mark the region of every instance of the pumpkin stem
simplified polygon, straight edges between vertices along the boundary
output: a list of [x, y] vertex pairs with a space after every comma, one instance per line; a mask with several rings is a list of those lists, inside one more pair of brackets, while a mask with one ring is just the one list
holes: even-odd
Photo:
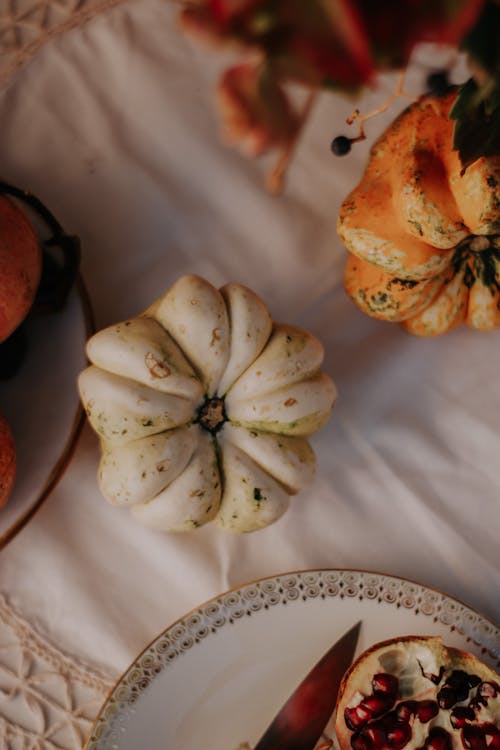
[[283, 190], [286, 173], [296, 147], [300, 136], [311, 111], [317, 95], [316, 91], [312, 89], [309, 93], [299, 119], [299, 124], [294, 136], [286, 145], [283, 149], [276, 163], [265, 179], [266, 188], [272, 195], [280, 194]]
[[361, 115], [359, 109], [355, 109], [351, 115], [346, 120], [347, 124], [351, 125], [357, 120], [359, 127], [358, 135], [350, 140], [352, 144], [367, 138], [364, 128], [364, 123], [368, 120], [384, 112], [399, 98], [403, 97], [415, 101], [418, 97], [410, 94], [404, 91], [404, 87], [407, 71], [406, 67], [399, 75], [395, 89], [386, 101], [376, 108], [366, 114]]
[[218, 397], [214, 397], [212, 398], [207, 398], [198, 411], [197, 419], [195, 420], [201, 427], [214, 434], [220, 430], [224, 424], [227, 418], [225, 413], [224, 400]]

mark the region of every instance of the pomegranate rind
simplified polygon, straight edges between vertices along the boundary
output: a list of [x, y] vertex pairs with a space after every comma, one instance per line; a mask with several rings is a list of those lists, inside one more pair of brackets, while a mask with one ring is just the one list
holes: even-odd
[[5, 418], [0, 415], [0, 509], [6, 504], [14, 484], [16, 469], [16, 453], [14, 439], [9, 425]]
[[[440, 637], [411, 635], [386, 640], [375, 644], [360, 655], [345, 674], [340, 685], [335, 713], [335, 732], [341, 750], [352, 750], [351, 739], [355, 733], [347, 726], [345, 719], [345, 709], [357, 705], [363, 698], [372, 694], [372, 679], [375, 674], [385, 673], [397, 676], [399, 680], [399, 688], [396, 702], [412, 700], [436, 700], [438, 691], [446, 681], [446, 676], [455, 670], [461, 670], [486, 682], [500, 683], [500, 676], [491, 668], [469, 652], [445, 645]], [[418, 720], [412, 721], [413, 737], [405, 746], [403, 750], [414, 750], [425, 747], [425, 738], [432, 727], [442, 727], [449, 732], [453, 750], [465, 750], [459, 731], [453, 728], [449, 721], [449, 711], [440, 710], [439, 715], [422, 725]], [[487, 708], [482, 709], [478, 715], [478, 724], [488, 722], [500, 730], [500, 690], [497, 696], [489, 701]], [[438, 685], [422, 673], [438, 676], [443, 667], [444, 671]], [[376, 750], [393, 750], [388, 744]], [[465, 700], [455, 705], [467, 705]]]
[[42, 265], [42, 255], [41, 248], [33, 227], [23, 212], [8, 198], [0, 196], [0, 343], [8, 338], [26, 317], [32, 305], [40, 281]]

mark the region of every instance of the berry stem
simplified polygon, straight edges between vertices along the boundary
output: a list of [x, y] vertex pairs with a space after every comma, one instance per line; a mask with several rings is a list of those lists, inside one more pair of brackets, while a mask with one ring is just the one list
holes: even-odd
[[283, 149], [276, 163], [266, 177], [265, 182], [266, 188], [270, 193], [275, 195], [281, 193], [283, 189], [287, 170], [292, 158], [295, 149], [306, 122], [311, 112], [314, 103], [317, 97], [317, 91], [313, 90], [309, 93], [301, 113], [298, 126], [293, 138], [292, 137]]
[[384, 112], [399, 98], [403, 97], [415, 101], [417, 97], [404, 91], [404, 87], [407, 70], [406, 67], [399, 75], [395, 89], [385, 102], [378, 107], [362, 116], [359, 109], [355, 109], [351, 115], [346, 120], [347, 124], [351, 125], [357, 120], [359, 127], [359, 131], [357, 136], [349, 140], [353, 143], [366, 139], [366, 134], [364, 128], [364, 123], [368, 120]]

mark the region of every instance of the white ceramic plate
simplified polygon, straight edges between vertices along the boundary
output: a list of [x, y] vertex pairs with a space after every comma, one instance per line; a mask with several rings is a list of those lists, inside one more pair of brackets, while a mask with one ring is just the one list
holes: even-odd
[[320, 656], [358, 619], [363, 622], [357, 653], [378, 641], [395, 636], [414, 634], [440, 634], [446, 643], [475, 653], [498, 670], [500, 664], [500, 629], [458, 601], [416, 583], [385, 575], [349, 570], [316, 570], [285, 574], [246, 585], [207, 602], [169, 627], [138, 657], [118, 683], [102, 708], [86, 746], [86, 750], [198, 750], [202, 748], [233, 750], [243, 741], [256, 742], [275, 713]]
[[15, 485], [6, 505], [0, 512], [0, 548], [6, 545], [32, 517], [58, 481], [69, 459], [83, 421], [83, 414], [76, 387], [76, 375], [86, 366], [85, 343], [92, 329], [90, 308], [83, 284], [79, 279], [70, 294], [62, 312], [43, 315], [30, 320], [27, 329], [29, 341], [27, 354], [18, 373], [10, 380], [0, 381], [0, 411], [7, 419], [13, 432], [16, 445], [17, 468]]

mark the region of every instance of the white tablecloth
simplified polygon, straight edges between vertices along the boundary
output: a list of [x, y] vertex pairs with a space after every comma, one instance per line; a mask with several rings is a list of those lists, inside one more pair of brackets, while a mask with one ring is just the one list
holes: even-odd
[[[345, 252], [334, 231], [340, 203], [362, 174], [370, 142], [405, 103], [399, 100], [388, 113], [367, 125], [369, 141], [357, 145], [349, 156], [336, 160], [329, 152], [330, 138], [346, 130], [345, 120], [354, 103], [333, 95], [320, 96], [297, 150], [284, 194], [273, 198], [261, 186], [268, 161], [250, 162], [221, 143], [211, 91], [224, 58], [193, 44], [178, 31], [175, 20], [178, 5], [162, 0], [132, 0], [47, 43], [0, 94], [0, 161], [3, 178], [34, 192], [54, 211], [67, 230], [80, 235], [83, 247], [82, 270], [99, 328], [139, 312], [184, 273], [197, 273], [217, 286], [236, 280], [253, 288], [267, 301], [275, 319], [311, 329], [326, 345], [325, 368], [336, 382], [340, 395], [330, 423], [312, 439], [318, 460], [317, 478], [310, 489], [292, 500], [291, 509], [276, 525], [242, 537], [209, 526], [185, 535], [157, 534], [136, 524], [127, 512], [109, 506], [100, 495], [96, 481], [98, 441], [87, 425], [63, 479], [30, 524], [0, 553], [0, 591], [33, 623], [64, 650], [117, 675], [155, 635], [193, 606], [236, 584], [284, 571], [320, 567], [359, 568], [400, 575], [447, 592], [500, 622], [500, 381], [500, 332], [483, 334], [463, 328], [440, 339], [413, 338], [398, 327], [364, 317], [345, 296], [341, 282]], [[420, 91], [426, 70], [417, 66], [409, 83]], [[360, 103], [365, 111], [385, 96], [372, 91]]]

